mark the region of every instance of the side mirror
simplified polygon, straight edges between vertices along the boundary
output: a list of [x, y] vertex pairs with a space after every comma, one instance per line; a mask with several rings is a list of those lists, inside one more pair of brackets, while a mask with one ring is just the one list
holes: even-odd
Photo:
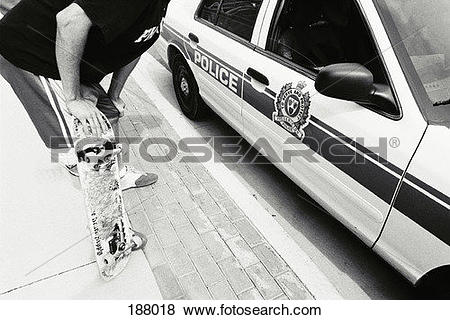
[[315, 87], [318, 92], [324, 95], [334, 98], [362, 103], [375, 105], [381, 111], [391, 113], [399, 113], [390, 87], [385, 84], [374, 84], [373, 75], [367, 68], [359, 64], [353, 63], [342, 63], [340, 64], [335, 64], [324, 67], [319, 73], [315, 82]]

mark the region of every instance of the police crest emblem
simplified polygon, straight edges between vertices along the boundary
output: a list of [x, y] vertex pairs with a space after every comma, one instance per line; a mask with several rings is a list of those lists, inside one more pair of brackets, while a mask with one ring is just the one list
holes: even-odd
[[310, 116], [309, 112], [310, 102], [310, 93], [301, 91], [306, 87], [306, 83], [300, 81], [297, 86], [294, 88], [292, 83], [285, 84], [282, 88], [275, 101], [275, 111], [272, 115], [272, 120], [277, 123], [285, 129], [295, 135], [300, 139], [303, 139], [305, 134], [303, 130], [309, 123]]

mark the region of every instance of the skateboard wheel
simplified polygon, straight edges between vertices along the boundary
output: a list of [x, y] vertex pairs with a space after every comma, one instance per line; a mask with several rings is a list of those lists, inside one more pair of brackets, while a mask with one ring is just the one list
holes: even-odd
[[104, 160], [105, 162], [109, 162], [111, 159], [111, 155], [106, 155], [108, 156], [105, 156]]
[[94, 170], [97, 170], [97, 172], [100, 168], [100, 163], [99, 165], [98, 163], [94, 165]]
[[85, 158], [86, 163], [90, 163], [90, 158], [88, 157]]
[[126, 248], [126, 244], [122, 242], [121, 244], [120, 242], [119, 249], [120, 251], [124, 251]]
[[132, 251], [136, 251], [141, 249], [145, 247], [147, 243], [147, 239], [146, 236], [141, 233], [138, 232], [133, 230], [134, 233], [132, 237]]
[[114, 258], [115, 257], [110, 254], [107, 254], [104, 258], [104, 263], [109, 266], [113, 265], [115, 260]]

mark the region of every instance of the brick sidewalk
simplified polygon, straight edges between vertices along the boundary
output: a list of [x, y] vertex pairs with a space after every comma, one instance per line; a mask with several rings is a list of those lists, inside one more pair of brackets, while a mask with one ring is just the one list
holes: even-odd
[[[126, 191], [124, 196], [133, 227], [146, 234], [149, 240], [144, 252], [156, 279], [164, 299], [309, 299], [313, 298], [302, 283], [283, 260], [260, 234], [242, 211], [232, 200], [218, 182], [208, 172], [202, 164], [187, 164], [179, 162], [180, 153], [174, 161], [166, 163], [153, 163], [137, 157], [139, 146], [132, 145], [130, 149], [130, 161], [135, 167], [147, 171], [156, 172], [160, 178], [158, 183], [151, 187], [135, 190]], [[179, 139], [173, 129], [139, 87], [134, 80], [130, 78], [123, 96], [127, 106], [127, 115], [121, 119], [121, 137], [168, 137], [175, 141]], [[153, 155], [165, 155], [160, 146], [150, 146], [148, 150]]]

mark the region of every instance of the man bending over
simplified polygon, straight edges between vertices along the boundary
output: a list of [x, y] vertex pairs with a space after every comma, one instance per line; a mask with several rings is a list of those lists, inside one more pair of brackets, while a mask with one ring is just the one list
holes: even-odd
[[[159, 26], [169, 0], [22, 0], [0, 20], [0, 73], [9, 83], [25, 108], [45, 145], [50, 149], [68, 149], [72, 147], [71, 134], [71, 116], [78, 118], [83, 124], [85, 130], [90, 126], [94, 133], [101, 133], [106, 129], [101, 117], [106, 116], [111, 123], [116, 136], [118, 136], [118, 120], [123, 114], [125, 105], [120, 96], [125, 82], [136, 65], [140, 56], [153, 45], [159, 35]], [[123, 189], [147, 186], [156, 182], [158, 178], [156, 174], [139, 172], [129, 166], [121, 166], [121, 184]], [[73, 174], [77, 174], [75, 157], [64, 157], [64, 166]], [[109, 73], [113, 73], [111, 84], [107, 92], [98, 84]], [[61, 105], [56, 93], [61, 85], [64, 101]]]

